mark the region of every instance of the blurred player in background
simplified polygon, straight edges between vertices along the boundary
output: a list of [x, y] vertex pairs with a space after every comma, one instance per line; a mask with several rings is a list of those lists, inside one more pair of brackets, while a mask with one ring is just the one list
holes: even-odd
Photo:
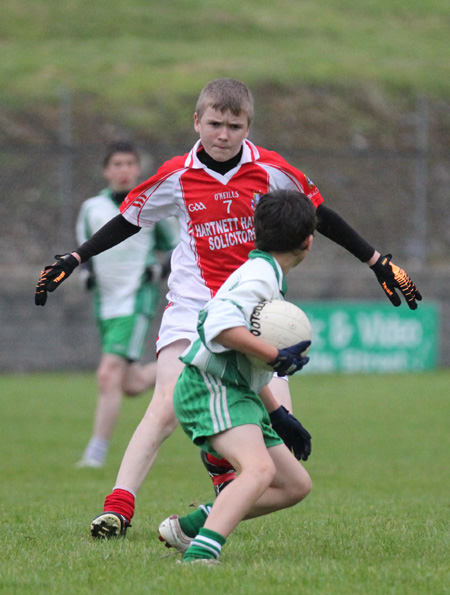
[[[98, 391], [97, 406], [92, 435], [78, 467], [103, 467], [111, 437], [119, 415], [123, 396], [133, 396], [138, 395], [154, 386], [156, 378], [156, 361], [143, 365], [138, 362], [142, 355], [147, 333], [158, 303], [160, 279], [168, 275], [170, 251], [175, 247], [174, 227], [167, 221], [160, 221], [152, 230], [146, 229], [110, 250], [96, 256], [82, 266], [82, 277], [88, 290], [92, 292], [96, 320], [100, 335], [102, 354], [97, 371]], [[127, 142], [116, 142], [109, 147], [103, 161], [103, 175], [109, 186], [98, 195], [85, 201], [80, 210], [77, 222], [77, 239], [81, 244], [87, 240], [108, 221], [118, 215], [120, 206], [129, 191], [137, 184], [141, 171], [139, 156], [133, 145]], [[155, 251], [161, 253], [164, 265], [156, 259]]]
[[[183, 366], [179, 358], [195, 336], [198, 313], [233, 271], [243, 263], [254, 246], [253, 211], [260, 196], [276, 189], [296, 190], [306, 195], [317, 209], [317, 231], [342, 246], [372, 269], [386, 294], [396, 307], [401, 301], [395, 290], [400, 290], [411, 309], [415, 309], [421, 297], [414, 284], [404, 271], [392, 263], [390, 255], [382, 256], [334, 211], [323, 204], [323, 199], [314, 183], [300, 171], [286, 162], [279, 154], [256, 146], [247, 139], [254, 112], [253, 98], [247, 86], [233, 79], [217, 79], [207, 84], [200, 94], [194, 116], [194, 127], [200, 138], [189, 153], [166, 162], [155, 175], [129, 193], [121, 208], [121, 214], [110, 221], [89, 240], [71, 253], [57, 256], [55, 262], [43, 269], [36, 288], [35, 305], [45, 305], [48, 291], [54, 291], [79, 264], [112, 247], [165, 217], [176, 216], [180, 225], [180, 242], [172, 256], [172, 270], [169, 280], [169, 304], [163, 316], [157, 344], [158, 358], [157, 379], [152, 400], [145, 415], [133, 435], [125, 453], [113, 492], [105, 498], [104, 512], [93, 520], [90, 531], [94, 537], [108, 537], [125, 534], [134, 513], [136, 495], [155, 460], [162, 442], [173, 432], [177, 424], [172, 397], [175, 384]], [[205, 463], [217, 489], [236, 476], [227, 461], [207, 459]], [[281, 378], [273, 378], [269, 386], [279, 404], [291, 409], [288, 383]], [[298, 457], [305, 461], [311, 451], [311, 437], [307, 431], [303, 436], [304, 448]]]

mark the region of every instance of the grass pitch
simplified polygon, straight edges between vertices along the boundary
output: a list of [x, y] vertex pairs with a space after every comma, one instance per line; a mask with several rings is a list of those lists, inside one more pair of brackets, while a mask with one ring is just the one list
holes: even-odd
[[[63, 86], [86, 97], [99, 96], [99, 110], [114, 106], [124, 116], [134, 105], [138, 108], [135, 116], [141, 124], [144, 114], [155, 101], [161, 110], [173, 111], [173, 97], [179, 96], [181, 106], [186, 95], [195, 97], [206, 82], [219, 76], [231, 76], [246, 81], [252, 88], [256, 82], [291, 83], [353, 85], [358, 83], [421, 92], [447, 99], [449, 93], [450, 69], [448, 35], [450, 16], [448, 0], [417, 0], [410, 2], [395, 0], [378, 0], [370, 2], [331, 0], [297, 2], [293, 0], [202, 1], [172, 0], [170, 4], [154, 0], [73, 1], [45, 0], [3, 0], [0, 32], [2, 100], [13, 106], [29, 106], [36, 102], [57, 101], [58, 88]], [[189, 116], [193, 107], [189, 101]]]
[[8, 375], [0, 378], [1, 420], [0, 591], [7, 593], [53, 594], [122, 593], [237, 593], [370, 594], [450, 594], [449, 470], [450, 371], [414, 375], [296, 376], [292, 381], [294, 411], [313, 435], [313, 455], [306, 465], [315, 485], [309, 497], [297, 507], [241, 524], [224, 547], [221, 566], [211, 568], [179, 566], [175, 555], [156, 540], [159, 521], [172, 513], [186, 514], [191, 503], [213, 501], [213, 490], [199, 460], [198, 452], [179, 429], [162, 447], [157, 462], [139, 495], [137, 512], [127, 539], [100, 542], [90, 539], [89, 523], [101, 511], [104, 497], [111, 490], [123, 451], [148, 402], [148, 396], [125, 402], [106, 468], [99, 470], [78, 470], [74, 467], [89, 437], [95, 400], [94, 375]]

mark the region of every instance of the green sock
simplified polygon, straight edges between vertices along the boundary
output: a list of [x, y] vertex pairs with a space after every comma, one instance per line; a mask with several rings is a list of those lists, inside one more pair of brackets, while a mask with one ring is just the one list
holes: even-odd
[[188, 537], [195, 537], [203, 526], [207, 518], [212, 507], [212, 503], [209, 504], [201, 505], [196, 511], [184, 517], [179, 518], [179, 522], [182, 530]]
[[214, 531], [202, 527], [199, 531], [198, 535], [194, 538], [184, 556], [184, 561], [187, 562], [193, 561], [199, 559], [218, 559], [220, 555], [222, 547], [226, 542], [226, 538]]

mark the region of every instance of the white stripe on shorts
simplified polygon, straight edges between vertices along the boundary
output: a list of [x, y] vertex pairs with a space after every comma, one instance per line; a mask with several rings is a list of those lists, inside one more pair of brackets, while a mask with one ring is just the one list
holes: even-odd
[[226, 429], [231, 428], [231, 421], [228, 408], [226, 396], [226, 389], [217, 377], [214, 376], [201, 371], [202, 376], [210, 395], [209, 405], [214, 432], [218, 433]]
[[128, 357], [134, 360], [139, 359], [141, 350], [146, 336], [149, 324], [149, 320], [146, 316], [141, 314], [137, 316], [135, 325], [133, 331], [129, 346]]

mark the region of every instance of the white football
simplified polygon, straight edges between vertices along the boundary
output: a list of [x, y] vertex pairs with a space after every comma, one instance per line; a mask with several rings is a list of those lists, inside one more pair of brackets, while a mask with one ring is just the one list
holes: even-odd
[[[268, 300], [260, 303], [255, 307], [250, 320], [250, 331], [255, 335], [278, 349], [282, 349], [293, 345], [305, 340], [312, 340], [312, 331], [310, 321], [302, 309], [295, 305], [287, 301], [281, 300]], [[250, 361], [256, 366], [270, 370], [270, 366], [258, 358], [249, 356]], [[308, 349], [302, 354], [303, 355], [307, 354]]]

